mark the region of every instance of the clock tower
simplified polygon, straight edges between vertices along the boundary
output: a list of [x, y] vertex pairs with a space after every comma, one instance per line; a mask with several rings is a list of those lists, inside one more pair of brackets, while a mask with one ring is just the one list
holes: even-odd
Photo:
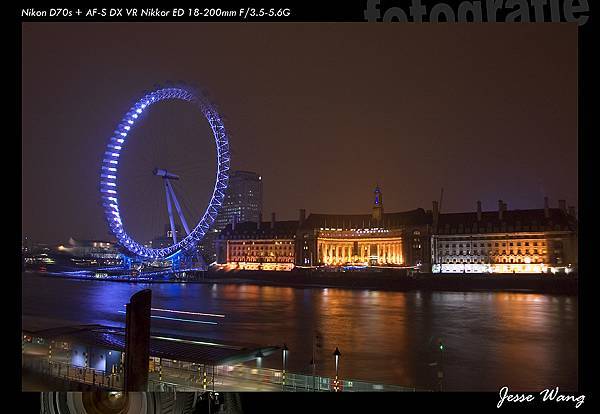
[[374, 192], [374, 202], [372, 212], [372, 216], [375, 221], [379, 224], [382, 222], [383, 216], [383, 202], [382, 193], [378, 185], [377, 185]]

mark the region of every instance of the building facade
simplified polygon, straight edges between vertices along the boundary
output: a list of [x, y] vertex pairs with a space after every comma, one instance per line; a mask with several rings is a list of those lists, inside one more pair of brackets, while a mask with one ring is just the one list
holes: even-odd
[[276, 222], [274, 213], [271, 222], [230, 223], [217, 238], [217, 263], [231, 268], [255, 270], [290, 270], [294, 267], [366, 267], [407, 268], [421, 272], [446, 273], [526, 273], [571, 272], [577, 268], [578, 256], [577, 221], [573, 208], [567, 209], [564, 201], [559, 201], [559, 208], [550, 208], [546, 199], [544, 209], [510, 210], [501, 200], [496, 211], [483, 211], [479, 201], [475, 212], [441, 214], [437, 202], [433, 202], [433, 209], [426, 211], [421, 208], [404, 212], [388, 213], [384, 212], [382, 191], [379, 187], [375, 188], [372, 214], [310, 214], [307, 218], [305, 210], [300, 210], [298, 220]]
[[431, 215], [422, 209], [396, 213], [384, 213], [382, 207], [375, 204], [371, 215], [343, 215], [311, 214], [303, 223], [298, 233], [297, 239], [296, 264], [300, 266], [372, 266], [411, 267], [425, 271], [429, 269], [429, 239]]
[[215, 222], [214, 229], [218, 231], [222, 230], [229, 224], [234, 223], [253, 222], [258, 223], [262, 212], [262, 177], [257, 173], [246, 171], [235, 171], [230, 175], [228, 187], [223, 204]]
[[230, 224], [223, 231], [217, 240], [217, 263], [231, 268], [246, 269], [270, 269], [291, 270], [294, 266], [307, 267], [327, 266], [332, 267], [362, 266], [411, 267], [423, 270], [429, 270], [429, 241], [431, 213], [420, 209], [397, 213], [384, 213], [381, 188], [377, 187], [374, 194], [374, 202], [371, 214], [356, 215], [310, 214], [307, 218], [305, 210], [301, 210], [297, 221], [276, 222], [273, 214], [271, 222]]
[[230, 269], [249, 270], [290, 270], [294, 267], [295, 259], [295, 239], [299, 221], [276, 221], [273, 213], [271, 222], [247, 222], [236, 224], [235, 222], [226, 226], [217, 238], [215, 243], [216, 249], [217, 263]]
[[520, 210], [509, 211], [505, 202], [499, 201], [497, 211], [482, 212], [481, 203], [477, 202], [477, 211], [470, 213], [458, 213], [440, 214], [434, 201], [433, 216], [433, 225], [434, 233], [431, 238], [432, 268], [433, 273], [527, 273], [570, 272], [577, 267], [577, 221], [573, 209], [566, 210], [566, 203], [561, 200], [558, 208], [550, 208], [546, 197], [544, 209]]

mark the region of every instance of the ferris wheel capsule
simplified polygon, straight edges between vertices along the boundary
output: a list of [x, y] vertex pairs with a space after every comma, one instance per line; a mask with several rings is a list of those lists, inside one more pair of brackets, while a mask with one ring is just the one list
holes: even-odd
[[[103, 154], [100, 178], [100, 193], [106, 221], [111, 232], [116, 238], [120, 245], [136, 257], [151, 260], [171, 258], [185, 251], [190, 251], [201, 241], [214, 222], [218, 211], [223, 202], [228, 184], [230, 163], [229, 139], [221, 117], [215, 108], [206, 97], [195, 92], [193, 88], [184, 86], [162, 87], [145, 94], [135, 102], [119, 123], [111, 136]], [[198, 222], [190, 226], [182, 219], [187, 235], [180, 240], [173, 237], [173, 243], [165, 247], [157, 248], [149, 248], [132, 238], [127, 232], [120, 214], [118, 177], [120, 157], [126, 146], [129, 135], [152, 105], [163, 100], [180, 100], [195, 105], [209, 124], [215, 141], [217, 156], [217, 174], [210, 201], [203, 215]], [[180, 208], [169, 180], [181, 179], [178, 175], [161, 168], [155, 168], [153, 174], [164, 179], [167, 191], [167, 198], [172, 197], [176, 208], [180, 213]]]

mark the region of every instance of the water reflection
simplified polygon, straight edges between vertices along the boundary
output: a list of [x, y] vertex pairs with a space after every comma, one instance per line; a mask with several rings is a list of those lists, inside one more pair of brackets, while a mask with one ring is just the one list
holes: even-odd
[[[316, 350], [317, 370], [319, 374], [333, 376], [335, 368], [332, 353], [336, 346], [341, 349], [340, 371], [341, 377], [432, 389], [436, 387], [436, 369], [429, 365], [441, 359], [437, 341], [444, 340], [445, 390], [481, 390], [496, 391], [505, 384], [516, 390], [542, 389], [549, 386], [559, 386], [566, 391], [577, 388], [577, 298], [523, 293], [457, 292], [388, 292], [367, 290], [319, 289], [299, 289], [253, 285], [181, 284], [138, 285], [112, 282], [67, 280], [25, 275], [23, 279], [23, 323], [33, 329], [70, 323], [123, 324], [124, 318], [119, 312], [133, 293], [146, 288], [153, 289], [153, 307], [225, 315], [216, 326], [152, 319], [153, 329], [169, 332], [183, 332], [189, 336], [273, 345], [287, 344], [290, 350], [288, 361], [289, 371], [310, 374], [315, 330], [323, 334], [322, 348]], [[281, 354], [277, 353], [261, 360], [262, 366], [280, 368]]]

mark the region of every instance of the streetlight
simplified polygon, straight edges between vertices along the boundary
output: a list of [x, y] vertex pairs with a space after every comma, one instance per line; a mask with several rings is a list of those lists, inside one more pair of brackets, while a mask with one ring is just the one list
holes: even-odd
[[334, 391], [337, 392], [339, 391], [339, 361], [341, 354], [338, 347], [337, 346], [333, 354], [335, 358], [335, 367], [336, 373], [334, 383]]
[[283, 363], [282, 382], [282, 389], [286, 388], [285, 387], [286, 374], [287, 360], [289, 350], [286, 344], [284, 343], [282, 350], [283, 358]]

